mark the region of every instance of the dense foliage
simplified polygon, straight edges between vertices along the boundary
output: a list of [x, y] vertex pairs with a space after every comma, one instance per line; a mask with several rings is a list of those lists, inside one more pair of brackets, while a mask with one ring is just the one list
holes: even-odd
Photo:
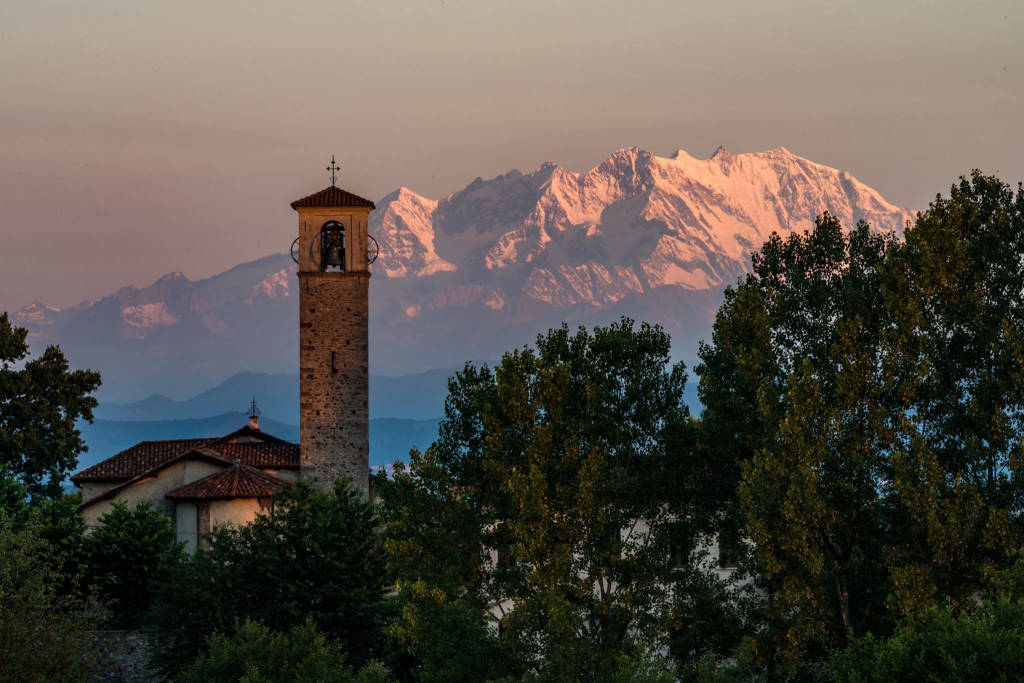
[[1024, 361], [1020, 295], [1024, 285], [1024, 194], [978, 173], [954, 187], [949, 198], [939, 197], [906, 231], [905, 241], [873, 233], [863, 224], [845, 234], [837, 220], [825, 214], [808, 233], [770, 239], [753, 258], [753, 273], [727, 291], [710, 343], [701, 347], [704, 454], [736, 475], [735, 498], [721, 498], [740, 518], [753, 549], [745, 568], [763, 595], [760, 624], [749, 637], [768, 675], [806, 675], [834, 650], [867, 633], [888, 633], [899, 619], [927, 612], [940, 603], [968, 609], [972, 595], [985, 588], [1019, 545], [1020, 478], [1018, 474]]
[[230, 637], [216, 632], [207, 639], [205, 651], [181, 673], [179, 680], [184, 682], [207, 683], [213, 682], [234, 683], [304, 683], [310, 681], [321, 683], [382, 683], [388, 679], [387, 672], [379, 665], [372, 662], [356, 673], [347, 665], [345, 653], [338, 644], [329, 642], [310, 620], [283, 633], [279, 633], [253, 621], [245, 620]]
[[100, 381], [98, 373], [86, 370], [72, 370], [59, 348], [49, 345], [39, 357], [29, 358], [26, 329], [12, 326], [6, 313], [0, 313], [0, 465], [6, 466], [28, 489], [32, 495], [60, 496], [63, 480], [77, 464], [78, 455], [86, 449], [75, 423], [78, 419], [92, 420], [92, 409], [98, 404], [90, 394], [98, 388]]
[[[683, 401], [685, 370], [670, 360], [670, 341], [660, 328], [627, 320], [589, 330], [553, 329], [492, 367], [468, 365], [452, 378], [437, 441], [373, 483], [382, 500], [370, 503], [344, 482], [328, 493], [297, 484], [249, 526], [216, 529], [193, 556], [181, 556], [167, 517], [153, 508], [117, 506], [88, 534], [72, 499], [53, 489], [81, 448], [73, 419], [90, 415], [95, 377], [71, 372], [56, 349], [26, 363], [25, 334], [0, 317], [0, 676], [40, 680], [80, 679], [88, 662], [84, 592], [95, 590], [114, 624], [156, 628], [164, 672], [183, 680], [500, 681], [1018, 680], [1024, 677], [1024, 519], [1024, 191], [977, 172], [936, 199], [901, 236], [842, 224], [826, 212], [809, 231], [771, 237], [752, 257], [752, 272], [727, 290], [696, 369], [703, 412], [694, 418]], [[738, 557], [739, 571], [724, 580], [712, 567], [717, 539], [721, 554]]]
[[971, 681], [1001, 683], [1021, 680], [1024, 675], [1024, 603], [1000, 597], [969, 613], [956, 611], [950, 606], [932, 606], [916, 617], [907, 617], [887, 638], [876, 638], [870, 634], [833, 656], [829, 663], [829, 678], [834, 681], [887, 683], [896, 681], [917, 682]]
[[65, 583], [58, 558], [54, 557], [54, 548], [42, 538], [36, 520], [19, 523], [0, 511], [0, 680], [23, 681], [68, 681], [81, 680], [89, 669], [90, 645], [86, 630], [91, 624], [81, 602], [72, 596], [59, 594], [58, 587]]
[[[624, 319], [609, 326], [571, 332], [564, 326], [539, 337], [535, 346], [507, 353], [495, 368], [469, 366], [453, 377], [438, 440], [424, 453], [413, 452], [408, 470], [397, 464], [395, 476], [382, 490], [388, 524], [389, 559], [398, 583], [404, 612], [393, 630], [401, 643], [420, 658], [419, 677], [436, 681], [457, 676], [496, 677], [515, 673], [553, 680], [610, 676], [623, 656], [634, 656], [645, 643], [664, 640], [667, 630], [690, 627], [670, 619], [674, 600], [685, 591], [690, 571], [674, 565], [673, 558], [689, 558], [709, 525], [709, 512], [696, 494], [707, 471], [693, 457], [694, 426], [683, 400], [684, 368], [669, 362], [669, 337], [659, 328]], [[451, 628], [463, 636], [458, 644], [448, 639]]]
[[310, 620], [318, 630], [348, 653], [349, 661], [357, 667], [379, 654], [386, 610], [384, 565], [378, 538], [378, 524], [373, 506], [348, 482], [339, 482], [331, 492], [318, 492], [304, 482], [277, 496], [272, 509], [247, 526], [216, 528], [202, 548], [164, 577], [151, 623], [160, 632], [160, 662], [170, 673], [187, 664], [203, 650], [206, 638], [216, 631], [228, 635], [248, 619], [281, 634]]
[[182, 556], [182, 549], [176, 542], [175, 534], [168, 516], [147, 502], [133, 508], [121, 503], [114, 503], [109, 511], [100, 517], [98, 526], [85, 536], [83, 544], [83, 579], [89, 587], [96, 590], [99, 597], [111, 611], [110, 625], [120, 628], [137, 627], [148, 613], [156, 591], [166, 575], [174, 570]]

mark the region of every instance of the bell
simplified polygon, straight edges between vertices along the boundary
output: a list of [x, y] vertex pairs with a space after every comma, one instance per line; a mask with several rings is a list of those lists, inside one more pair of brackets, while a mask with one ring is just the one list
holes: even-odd
[[324, 266], [335, 266], [343, 268], [344, 266], [344, 250], [337, 244], [330, 244], [326, 250], [324, 261]]

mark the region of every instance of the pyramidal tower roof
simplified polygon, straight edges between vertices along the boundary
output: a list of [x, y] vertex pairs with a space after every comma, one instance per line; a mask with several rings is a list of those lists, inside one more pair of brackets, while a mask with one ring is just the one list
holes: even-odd
[[297, 200], [290, 204], [293, 209], [312, 207], [366, 207], [371, 209], [375, 208], [374, 202], [332, 185], [320, 191]]

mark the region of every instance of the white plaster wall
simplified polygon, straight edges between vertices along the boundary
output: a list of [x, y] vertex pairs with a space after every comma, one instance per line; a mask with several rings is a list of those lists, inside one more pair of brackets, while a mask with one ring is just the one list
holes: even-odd
[[87, 501], [115, 487], [119, 483], [115, 482], [85, 482], [80, 487], [83, 501]]
[[223, 469], [223, 466], [200, 460], [187, 460], [170, 465], [153, 476], [138, 482], [120, 491], [111, 498], [91, 505], [83, 510], [83, 515], [88, 526], [96, 526], [100, 517], [111, 509], [114, 502], [124, 502], [131, 508], [142, 502], [151, 502], [157, 509], [174, 518], [174, 503], [165, 498], [166, 493]]
[[261, 510], [258, 499], [252, 498], [248, 499], [242, 499], [219, 501], [210, 501], [210, 520], [211, 528], [227, 524], [238, 526], [250, 523]]

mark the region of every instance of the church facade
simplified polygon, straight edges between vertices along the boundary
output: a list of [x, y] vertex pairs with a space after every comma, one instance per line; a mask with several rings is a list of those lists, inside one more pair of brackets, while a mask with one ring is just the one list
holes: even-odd
[[298, 233], [291, 250], [298, 267], [299, 301], [300, 444], [292, 444], [260, 430], [258, 416], [253, 410], [248, 425], [223, 437], [141, 442], [73, 475], [70, 480], [82, 490], [80, 510], [91, 527], [116, 503], [136, 504], [148, 501], [171, 517], [179, 539], [191, 552], [217, 524], [246, 524], [272, 505], [274, 496], [303, 477], [321, 490], [332, 487], [337, 478], [346, 477], [369, 496], [368, 371], [369, 265], [376, 256], [376, 243], [368, 233], [369, 215], [375, 204], [335, 186], [332, 170], [332, 186], [291, 203], [298, 216]]

